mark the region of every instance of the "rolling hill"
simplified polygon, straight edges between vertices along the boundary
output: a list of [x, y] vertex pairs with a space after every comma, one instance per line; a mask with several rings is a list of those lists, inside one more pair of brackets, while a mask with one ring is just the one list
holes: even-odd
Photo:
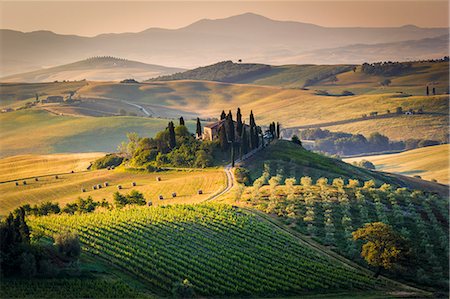
[[81, 80], [98, 81], [118, 81], [129, 78], [133, 78], [140, 81], [152, 77], [172, 74], [184, 70], [179, 68], [172, 68], [156, 65], [152, 65], [139, 62], [112, 57], [94, 57], [88, 59], [64, 65], [48, 68], [33, 71], [0, 78], [0, 82], [24, 82], [31, 83], [61, 81], [77, 81]]
[[410, 176], [419, 176], [426, 180], [430, 180], [434, 179], [443, 184], [449, 184], [449, 144], [432, 146], [412, 150], [396, 154], [392, 154], [343, 159], [347, 162], [350, 163], [354, 161], [367, 160], [372, 162], [378, 170]]
[[[111, 117], [80, 117], [56, 115], [43, 110], [22, 110], [13, 112], [0, 114], [0, 137], [2, 141], [1, 157], [25, 154], [74, 153], [83, 152], [108, 152], [115, 151], [119, 143], [125, 140], [127, 132], [136, 132], [142, 136], [152, 136], [166, 127], [169, 120], [138, 117], [117, 116]], [[192, 129], [196, 124], [191, 121], [186, 121], [186, 125]]]
[[[355, 179], [361, 182], [374, 180], [377, 185], [381, 185], [385, 183], [398, 187], [404, 187], [431, 191], [446, 195], [448, 193], [447, 187], [434, 183], [422, 184], [409, 180], [405, 180], [402, 176], [397, 176], [382, 172], [372, 171], [362, 168], [306, 150], [291, 142], [283, 140], [277, 140], [269, 146], [244, 162], [242, 166], [249, 170], [250, 180], [252, 182], [261, 176], [266, 166], [269, 167], [269, 176], [281, 175], [281, 185], [286, 178], [299, 178], [303, 176], [310, 176], [314, 181], [324, 176], [330, 180], [335, 178], [350, 179]], [[445, 158], [442, 162], [446, 162]]]
[[223, 296], [248, 296], [290, 294], [322, 294], [346, 291], [367, 292], [386, 292], [397, 287], [391, 282], [374, 280], [368, 272], [350, 266], [337, 259], [318, 251], [286, 232], [248, 212], [226, 205], [205, 204], [196, 206], [186, 205], [159, 207], [146, 207], [70, 216], [60, 215], [30, 219], [31, 227], [36, 234], [40, 233], [50, 236], [55, 232], [65, 227], [78, 232], [85, 252], [119, 266], [124, 270], [131, 273], [146, 284], [159, 296], [168, 296], [176, 284], [186, 279], [198, 296], [208, 297]]
[[[0, 59], [2, 77], [15, 73], [34, 70], [44, 67], [65, 64], [92, 56], [107, 55], [150, 63], [156, 63], [168, 66], [190, 68], [223, 60], [236, 59], [272, 64], [317, 63], [318, 56], [301, 58], [302, 53], [323, 49], [327, 49], [365, 43], [369, 47], [374, 44], [410, 41], [405, 45], [411, 49], [406, 58], [401, 51], [396, 51], [400, 46], [388, 44], [384, 47], [395, 47], [390, 53], [398, 53], [396, 57], [390, 56], [393, 60], [416, 59], [421, 58], [425, 55], [429, 58], [437, 58], [442, 55], [442, 48], [429, 47], [425, 48], [415, 44], [415, 40], [438, 37], [449, 33], [447, 28], [420, 28], [412, 25], [392, 28], [331, 28], [297, 22], [272, 20], [256, 14], [248, 13], [222, 19], [212, 20], [204, 19], [185, 27], [173, 30], [157, 28], [152, 28], [136, 33], [104, 34], [93, 37], [57, 34], [49, 31], [22, 32], [3, 29], [0, 33], [2, 55]], [[351, 64], [363, 61], [375, 61], [380, 59], [377, 51], [366, 51], [364, 55], [353, 56], [348, 54], [345, 62], [338, 58], [341, 63]], [[329, 56], [326, 51], [320, 58], [329, 62]], [[184, 51], [180, 56], [180, 46]]]

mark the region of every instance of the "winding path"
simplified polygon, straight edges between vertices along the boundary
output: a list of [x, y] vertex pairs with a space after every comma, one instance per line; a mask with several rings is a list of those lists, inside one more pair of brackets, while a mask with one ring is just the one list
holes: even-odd
[[145, 114], [148, 116], [152, 116], [151, 115], [144, 107], [137, 104], [126, 101], [122, 101], [125, 103], [138, 108]]

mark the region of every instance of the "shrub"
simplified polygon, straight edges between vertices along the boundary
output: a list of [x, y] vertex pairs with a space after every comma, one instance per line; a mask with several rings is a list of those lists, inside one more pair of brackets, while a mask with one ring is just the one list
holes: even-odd
[[239, 183], [246, 185], [250, 182], [249, 170], [243, 167], [239, 167], [235, 169], [235, 173], [236, 181]]
[[363, 168], [367, 169], [374, 170], [376, 169], [375, 165], [371, 162], [366, 160], [362, 160], [358, 162], [357, 163], [356, 165]]
[[109, 154], [104, 157], [100, 158], [94, 162], [92, 166], [93, 166], [94, 169], [100, 169], [114, 166], [114, 167], [118, 166], [122, 163], [123, 159], [123, 158], [115, 154]]
[[173, 297], [178, 298], [191, 298], [195, 296], [194, 290], [192, 285], [187, 278], [181, 282], [179, 282], [175, 283], [172, 289], [172, 293]]
[[81, 253], [81, 247], [77, 233], [67, 232], [67, 231], [59, 234], [56, 234], [54, 238], [55, 242], [55, 246], [57, 247], [59, 253], [63, 255], [63, 256], [71, 261], [77, 261]]

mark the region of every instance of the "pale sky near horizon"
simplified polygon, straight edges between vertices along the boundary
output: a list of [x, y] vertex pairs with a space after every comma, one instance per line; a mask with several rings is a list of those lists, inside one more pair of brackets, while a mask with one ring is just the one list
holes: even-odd
[[87, 36], [92, 36], [103, 33], [138, 32], [153, 27], [174, 29], [183, 27], [204, 18], [214, 19], [227, 17], [248, 12], [260, 14], [273, 19], [296, 21], [315, 24], [330, 27], [392, 27], [410, 24], [422, 27], [449, 27], [449, 1], [388, 1], [374, 0], [342, 1], [338, 0], [326, 1], [242, 1], [133, 1], [5, 1], [1, 0], [0, 5], [0, 28], [23, 31], [48, 30], [62, 34], [73, 34]]

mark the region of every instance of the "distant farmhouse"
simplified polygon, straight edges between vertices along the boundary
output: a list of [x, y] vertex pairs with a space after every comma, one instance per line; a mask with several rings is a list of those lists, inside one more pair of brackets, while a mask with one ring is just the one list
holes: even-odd
[[9, 108], [4, 108], [0, 111], [3, 113], [12, 112], [13, 110], [14, 109], [7, 107]]
[[[212, 141], [218, 139], [219, 135], [219, 130], [220, 132], [221, 127], [225, 125], [225, 118], [214, 123], [204, 126], [202, 137], [203, 141], [204, 140]], [[235, 131], [235, 135], [238, 136], [237, 129], [237, 122], [233, 120]], [[250, 130], [250, 126], [244, 123], [243, 127], [248, 133]]]
[[60, 103], [64, 102], [64, 100], [63, 96], [48, 96], [47, 99], [42, 100], [42, 103]]

